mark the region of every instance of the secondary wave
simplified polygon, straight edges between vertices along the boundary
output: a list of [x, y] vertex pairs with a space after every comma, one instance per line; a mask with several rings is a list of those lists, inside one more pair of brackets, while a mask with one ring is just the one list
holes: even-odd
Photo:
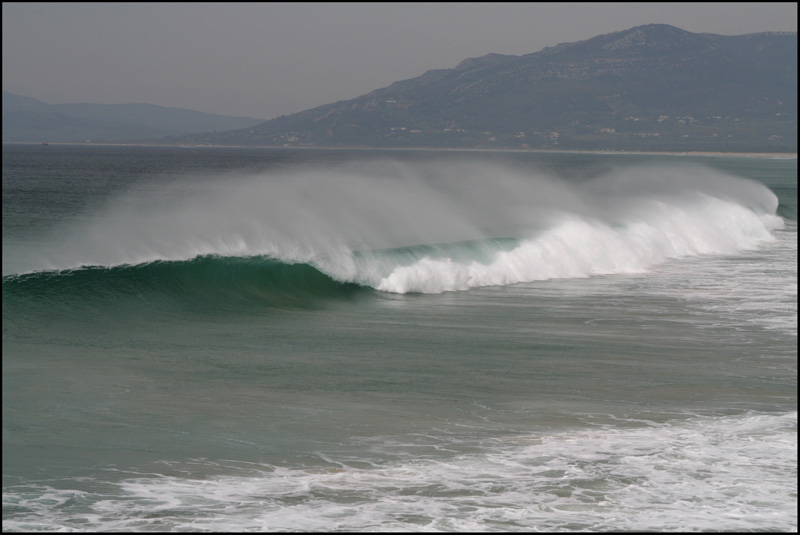
[[[211, 286], [223, 292], [254, 296], [264, 292], [265, 279], [272, 290], [342, 289], [349, 284], [395, 293], [433, 293], [541, 280], [644, 271], [668, 259], [701, 254], [725, 254], [753, 248], [773, 238], [772, 231], [783, 226], [776, 196], [762, 184], [698, 166], [639, 166], [614, 170], [588, 180], [570, 182], [542, 172], [490, 164], [408, 164], [380, 161], [329, 169], [308, 169], [269, 175], [225, 177], [154, 191], [133, 189], [91, 217], [66, 229], [26, 259], [29, 272], [95, 267], [116, 269], [114, 276], [165, 276], [171, 270], [181, 273], [206, 273], [202, 291]], [[254, 277], [266, 270], [271, 274], [254, 285]], [[185, 285], [187, 280], [176, 275], [172, 283]], [[291, 277], [275, 279], [278, 269]]]

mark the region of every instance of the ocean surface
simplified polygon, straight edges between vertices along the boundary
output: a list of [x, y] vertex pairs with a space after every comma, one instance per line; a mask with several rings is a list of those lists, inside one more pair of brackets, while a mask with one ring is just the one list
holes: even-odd
[[2, 167], [3, 531], [797, 531], [797, 158], [446, 151], [398, 151], [4, 145]]

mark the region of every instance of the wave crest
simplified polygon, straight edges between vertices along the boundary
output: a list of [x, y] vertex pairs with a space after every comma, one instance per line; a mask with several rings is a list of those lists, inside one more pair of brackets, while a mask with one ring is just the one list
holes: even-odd
[[757, 247], [759, 243], [775, 240], [770, 231], [783, 226], [780, 218], [766, 214], [758, 214], [738, 205], [708, 197], [693, 208], [671, 206], [659, 202], [651, 203], [648, 217], [635, 218], [621, 227], [568, 215], [538, 236], [523, 241], [511, 251], [498, 251], [490, 262], [484, 263], [475, 260], [458, 262], [452, 259], [424, 257], [411, 264], [397, 267], [376, 285], [378, 290], [401, 293], [413, 292], [436, 293], [486, 286], [503, 285], [559, 278], [582, 278], [599, 275], [646, 272], [652, 266], [670, 259], [703, 254], [726, 254]]
[[[28, 270], [58, 270], [90, 265], [109, 267], [198, 259], [208, 257], [269, 259], [277, 264], [309, 266], [339, 284], [353, 283], [389, 292], [438, 292], [549, 279], [640, 272], [668, 259], [701, 254], [725, 254], [752, 248], [771, 237], [771, 231], [784, 225], [777, 213], [778, 199], [765, 185], [702, 167], [682, 165], [633, 166], [609, 171], [589, 179], [568, 180], [540, 171], [486, 163], [405, 163], [378, 161], [327, 169], [305, 169], [252, 176], [220, 177], [191, 184], [130, 192], [111, 201], [105, 210], [75, 224], [30, 255], [20, 255]], [[234, 287], [241, 283], [232, 277], [228, 283]]]

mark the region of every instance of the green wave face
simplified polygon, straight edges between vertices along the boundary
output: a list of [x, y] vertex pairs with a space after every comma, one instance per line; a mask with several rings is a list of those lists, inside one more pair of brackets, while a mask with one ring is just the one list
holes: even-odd
[[116, 307], [125, 302], [143, 312], [148, 309], [165, 311], [175, 309], [199, 312], [250, 311], [267, 307], [314, 308], [327, 300], [350, 299], [361, 290], [357, 284], [339, 282], [308, 264], [291, 264], [264, 257], [223, 257], [211, 255], [184, 261], [157, 261], [144, 264], [109, 267], [90, 266], [72, 270], [41, 272], [7, 276], [3, 278], [4, 316], [8, 308], [40, 305], [49, 309], [66, 308], [79, 312], [96, 311]]
[[[206, 255], [187, 260], [174, 261], [162, 260], [140, 264], [112, 266], [87, 266], [75, 269], [8, 275], [3, 278], [4, 309], [24, 304], [40, 304], [49, 308], [70, 307], [99, 310], [105, 307], [114, 307], [125, 301], [146, 308], [193, 310], [197, 312], [227, 311], [232, 312], [262, 308], [315, 308], [330, 300], [348, 300], [371, 291], [377, 281], [356, 274], [353, 280], [337, 280], [318, 267], [307, 263], [286, 262], [265, 256], [226, 257], [217, 255]], [[353, 253], [353, 261], [363, 271], [368, 271], [367, 266], [377, 266], [379, 278], [399, 265], [409, 265], [424, 258], [446, 258], [464, 262], [472, 261], [489, 262], [495, 252], [512, 250], [519, 242], [514, 239], [491, 239], [444, 244], [415, 246]]]

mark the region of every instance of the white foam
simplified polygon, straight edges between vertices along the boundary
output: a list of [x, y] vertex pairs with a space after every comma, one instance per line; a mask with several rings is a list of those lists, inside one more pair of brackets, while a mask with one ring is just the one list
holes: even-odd
[[[734, 255], [698, 258], [659, 266], [646, 291], [649, 295], [670, 295], [679, 298], [688, 311], [700, 310], [714, 313], [716, 317], [730, 321], [737, 329], [752, 325], [797, 336], [797, 226], [795, 222], [788, 222], [785, 228], [774, 232], [775, 239], [757, 249], [739, 252]], [[796, 365], [796, 351], [792, 362]]]
[[722, 254], [753, 249], [763, 242], [774, 240], [771, 230], [782, 227], [783, 221], [774, 215], [756, 213], [740, 205], [722, 200], [700, 196], [693, 204], [671, 205], [660, 201], [637, 207], [637, 211], [648, 215], [631, 217], [629, 221], [613, 226], [600, 220], [588, 220], [574, 215], [562, 216], [560, 221], [534, 238], [526, 240], [515, 250], [498, 252], [491, 263], [457, 262], [449, 258], [440, 259], [424, 258], [410, 265], [398, 266], [375, 287], [386, 292], [406, 293], [410, 292], [437, 293], [483, 286], [502, 285], [560, 278], [583, 278], [598, 275], [644, 272], [653, 266], [669, 259], [706, 254]]
[[476, 453], [392, 461], [363, 468], [364, 463], [339, 462], [322, 469], [271, 466], [239, 468], [240, 474], [197, 479], [151, 475], [123, 480], [115, 491], [96, 495], [47, 487], [5, 488], [4, 505], [21, 511], [4, 517], [4, 532], [31, 529], [68, 530], [367, 531], [771, 531], [797, 530], [797, 413], [694, 418], [665, 424], [645, 423], [524, 436], [484, 441]]

